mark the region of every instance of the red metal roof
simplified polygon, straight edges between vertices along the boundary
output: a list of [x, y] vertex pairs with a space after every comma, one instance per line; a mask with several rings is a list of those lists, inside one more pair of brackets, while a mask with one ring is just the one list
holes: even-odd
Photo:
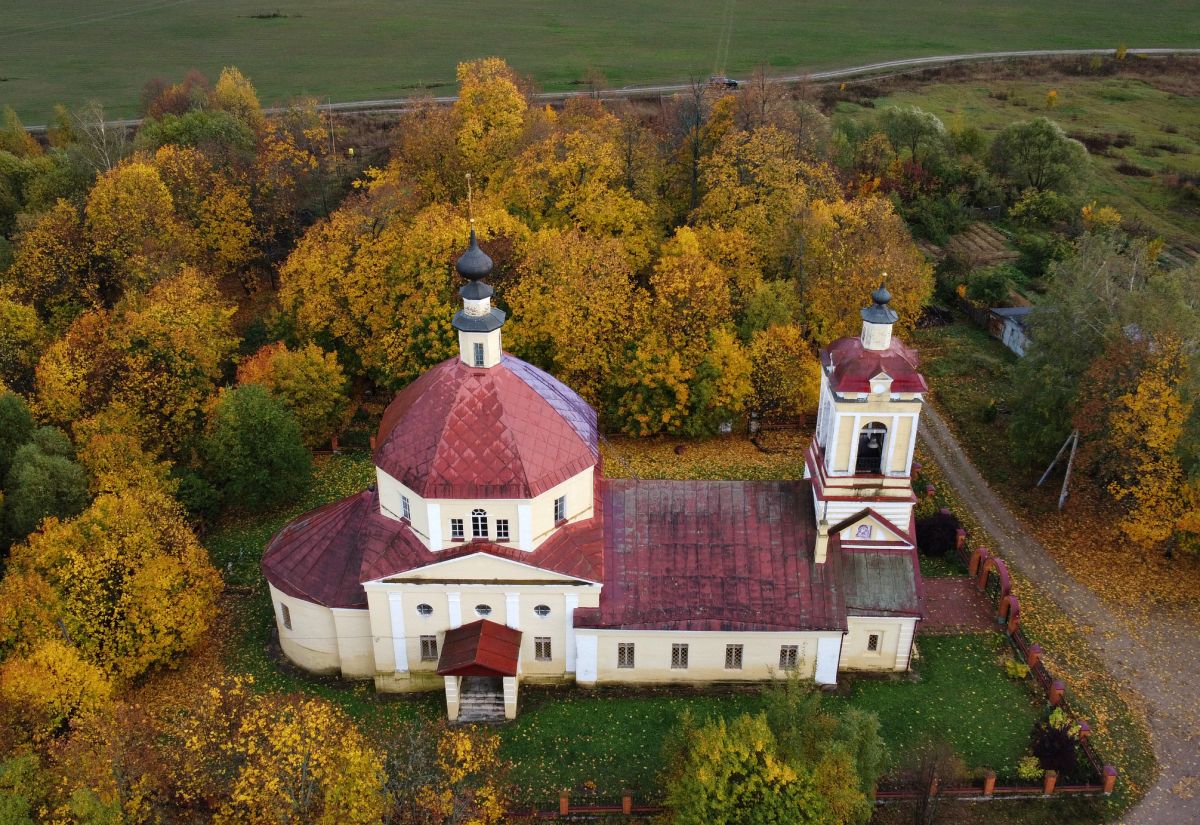
[[522, 632], [487, 620], [482, 619], [445, 632], [437, 669], [438, 675], [475, 676], [516, 676]]
[[846, 629], [838, 552], [831, 551], [824, 565], [813, 563], [815, 532], [811, 487], [806, 482], [664, 481], [608, 480], [604, 481], [605, 577], [599, 609], [576, 610], [576, 626], [642, 629], [779, 631], [790, 630]]
[[881, 350], [872, 350], [864, 348], [859, 338], [845, 337], [833, 342], [821, 350], [821, 362], [829, 377], [831, 388], [836, 392], [870, 392], [870, 379], [882, 372], [892, 378], [892, 392], [925, 392], [929, 389], [918, 369], [918, 353], [893, 336], [888, 348]]
[[487, 369], [470, 367], [455, 357], [429, 370], [398, 394], [383, 415], [374, 456], [376, 465], [424, 498], [532, 498], [595, 464], [599, 461], [595, 413], [578, 395], [550, 375], [506, 354], [498, 365]]

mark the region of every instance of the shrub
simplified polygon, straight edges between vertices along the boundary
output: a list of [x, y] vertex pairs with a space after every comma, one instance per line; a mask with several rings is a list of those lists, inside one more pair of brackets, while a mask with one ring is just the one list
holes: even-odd
[[1035, 724], [1031, 738], [1031, 749], [1044, 770], [1055, 770], [1061, 778], [1074, 775], [1078, 767], [1077, 750], [1079, 727], [1070, 720], [1062, 709], [1056, 708], [1047, 717]]
[[208, 429], [201, 447], [207, 475], [227, 505], [235, 504], [251, 510], [260, 510], [297, 497], [307, 488], [312, 472], [311, 457], [302, 444], [300, 430], [292, 414], [261, 385], [251, 384], [222, 392], [211, 414]]
[[47, 516], [65, 518], [79, 514], [88, 504], [88, 480], [83, 468], [65, 456], [42, 452], [37, 443], [31, 442], [19, 448], [14, 456], [5, 484], [4, 536], [7, 541], [17, 541], [32, 533]]
[[1025, 678], [1029, 675], [1030, 669], [1028, 665], [1012, 657], [1006, 657], [1004, 661], [1005, 670], [1008, 676], [1013, 679], [1021, 680]]
[[929, 556], [946, 556], [955, 550], [957, 539], [957, 532], [961, 526], [959, 519], [951, 513], [940, 510], [929, 516], [916, 521], [916, 538], [919, 552]]
[[975, 271], [968, 278], [966, 285], [966, 297], [975, 304], [986, 307], [998, 306], [1007, 303], [1012, 287], [1012, 280], [1010, 276], [1010, 267], [1006, 265], [999, 265]]
[[1035, 756], [1031, 755], [1027, 755], [1019, 761], [1017, 769], [1017, 774], [1020, 779], [1027, 781], [1040, 781], [1043, 775], [1043, 771], [1039, 759]]
[[7, 392], [0, 395], [0, 483], [7, 475], [12, 461], [18, 449], [29, 440], [33, 427], [33, 418], [23, 398], [15, 393]]

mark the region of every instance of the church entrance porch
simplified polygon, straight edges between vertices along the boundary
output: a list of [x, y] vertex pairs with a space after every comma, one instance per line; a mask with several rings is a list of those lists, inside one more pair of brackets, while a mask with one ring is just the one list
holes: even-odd
[[446, 631], [436, 672], [444, 678], [448, 718], [452, 721], [498, 721], [515, 718], [517, 702], [517, 682], [521, 635], [521, 631], [486, 620], [481, 620]]

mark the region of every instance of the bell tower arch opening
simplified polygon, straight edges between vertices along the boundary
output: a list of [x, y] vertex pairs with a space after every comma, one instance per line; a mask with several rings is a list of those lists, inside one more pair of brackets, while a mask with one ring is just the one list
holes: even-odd
[[885, 447], [888, 433], [887, 426], [881, 422], [872, 421], [861, 428], [859, 432], [855, 466], [855, 475], [883, 475], [883, 459], [886, 454]]

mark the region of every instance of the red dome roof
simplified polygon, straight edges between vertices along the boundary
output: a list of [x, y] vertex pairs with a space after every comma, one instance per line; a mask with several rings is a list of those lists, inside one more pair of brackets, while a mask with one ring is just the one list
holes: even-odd
[[498, 365], [485, 369], [471, 367], [454, 357], [429, 370], [398, 394], [382, 417], [374, 458], [376, 465], [416, 493], [426, 498], [532, 498], [599, 462], [595, 412], [576, 393], [545, 372], [506, 354]]
[[828, 372], [831, 389], [837, 393], [854, 392], [870, 393], [870, 379], [883, 372], [892, 378], [891, 391], [923, 393], [928, 391], [928, 386], [918, 370], [918, 353], [896, 338], [892, 338], [888, 347], [882, 350], [873, 350], [863, 347], [860, 338], [846, 337], [834, 341], [821, 351], [821, 360]]

